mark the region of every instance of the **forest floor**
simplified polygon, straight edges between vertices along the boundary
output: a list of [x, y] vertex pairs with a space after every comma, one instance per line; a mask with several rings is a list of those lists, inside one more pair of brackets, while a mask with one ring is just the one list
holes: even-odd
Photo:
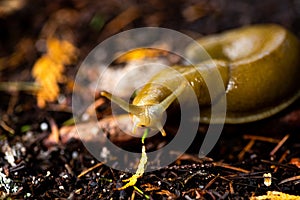
[[[92, 1], [66, 0], [41, 1], [27, 0], [5, 0], [0, 3], [0, 94], [0, 198], [13, 199], [52, 199], [56, 198], [79, 199], [247, 199], [251, 198], [264, 199], [300, 199], [300, 104], [299, 100], [284, 111], [267, 119], [256, 122], [238, 125], [225, 125], [216, 145], [205, 158], [199, 158], [198, 153], [207, 129], [207, 125], [201, 124], [197, 135], [185, 152], [168, 152], [170, 157], [181, 155], [170, 164], [153, 171], [146, 171], [133, 187], [117, 190], [125, 184], [122, 180], [129, 178], [133, 174], [111, 167], [119, 164], [113, 159], [118, 156], [118, 152], [110, 151], [106, 143], [108, 138], [120, 147], [130, 152], [141, 152], [141, 140], [131, 136], [127, 136], [111, 124], [109, 102], [103, 98], [96, 95], [97, 103], [97, 118], [109, 127], [106, 140], [78, 136], [71, 120], [73, 116], [72, 103], [73, 88], [75, 76], [88, 53], [101, 42], [119, 32], [135, 28], [152, 26], [167, 28], [181, 32], [195, 38], [250, 24], [265, 23], [274, 23], [282, 25], [300, 38], [300, 3], [296, 0], [283, 1], [279, 0], [237, 0], [163, 1], [151, 0], [146, 2], [138, 1], [116, 1], [112, 0]], [[146, 140], [146, 149], [154, 151], [171, 141], [172, 137], [156, 136]], [[86, 144], [96, 147], [101, 146], [103, 160], [98, 160], [86, 149]], [[138, 161], [124, 156], [124, 161], [132, 168], [127, 171], [136, 169]], [[82, 129], [88, 134], [98, 122], [82, 123]], [[51, 83], [41, 96], [41, 90], [35, 83], [45, 84], [49, 79]], [[86, 88], [82, 88], [83, 99], [89, 94]], [[87, 73], [88, 79], [95, 79], [92, 71]], [[156, 160], [163, 160], [164, 156], [158, 156]], [[49, 76], [55, 73], [54, 82]]]

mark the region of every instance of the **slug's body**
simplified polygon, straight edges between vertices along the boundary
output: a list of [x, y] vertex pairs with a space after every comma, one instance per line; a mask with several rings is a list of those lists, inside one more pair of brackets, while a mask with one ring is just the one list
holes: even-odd
[[[195, 62], [199, 62], [198, 66], [174, 66], [172, 70], [168, 69], [163, 70], [157, 74], [138, 92], [131, 105], [129, 105], [120, 99], [104, 92], [102, 94], [118, 104], [134, 116], [134, 121], [136, 126], [143, 126], [155, 128], [161, 131], [163, 135], [165, 134], [160, 121], [163, 113], [176, 99], [177, 96], [181, 95], [185, 102], [189, 103], [189, 95], [184, 92], [187, 84], [191, 86], [198, 99], [201, 112], [200, 121], [209, 123], [209, 119], [211, 102], [217, 101], [218, 95], [226, 95], [227, 104], [226, 123], [241, 123], [254, 121], [268, 117], [280, 111], [289, 105], [300, 96], [299, 80], [300, 70], [300, 44], [296, 37], [280, 26], [274, 25], [258, 25], [238, 29], [226, 32], [221, 34], [204, 37], [198, 41], [213, 59], [208, 61], [198, 60], [198, 56], [194, 52], [194, 45], [187, 48], [187, 57]], [[209, 76], [210, 68], [213, 67], [219, 71], [225, 88], [225, 93], [221, 93], [211, 97], [203, 77]], [[188, 83], [181, 78], [183, 77], [186, 79]], [[214, 122], [219, 122], [216, 118]], [[182, 77], [178, 76], [179, 73]]]

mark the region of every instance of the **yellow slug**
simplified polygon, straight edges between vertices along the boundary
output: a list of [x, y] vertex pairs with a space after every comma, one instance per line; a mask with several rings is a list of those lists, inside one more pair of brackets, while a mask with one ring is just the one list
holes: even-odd
[[[156, 74], [137, 94], [130, 105], [123, 100], [106, 92], [100, 93], [117, 104], [126, 111], [133, 115], [134, 127], [140, 126], [153, 128], [160, 131], [164, 135], [166, 135], [161, 121], [164, 111], [180, 96], [185, 102], [189, 102], [189, 94], [184, 92], [188, 83], [191, 86], [198, 100], [201, 114], [198, 118], [199, 122], [210, 123], [210, 103], [216, 100], [211, 97], [203, 77], [210, 75], [208, 67], [214, 67], [220, 72], [225, 89], [225, 93], [220, 95], [226, 95], [227, 109], [225, 123], [243, 123], [255, 121], [268, 117], [277, 113], [285, 108], [295, 101], [300, 95], [299, 79], [300, 77], [300, 44], [297, 38], [291, 33], [282, 27], [277, 25], [269, 24], [264, 25], [256, 25], [244, 27], [218, 34], [204, 37], [198, 41], [211, 56], [212, 60], [201, 60], [194, 50], [195, 46], [191, 45], [186, 50], [187, 57], [195, 62], [199, 63], [196, 67], [192, 66], [175, 66], [170, 69], [165, 69]], [[187, 81], [177, 76], [179, 72]], [[218, 118], [213, 121], [218, 123]]]

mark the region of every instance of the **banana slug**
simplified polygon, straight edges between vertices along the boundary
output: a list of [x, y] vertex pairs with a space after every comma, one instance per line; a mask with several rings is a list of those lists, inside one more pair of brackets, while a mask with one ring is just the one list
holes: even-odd
[[[165, 69], [157, 73], [137, 94], [131, 104], [107, 92], [101, 92], [102, 95], [114, 102], [133, 116], [134, 128], [139, 126], [153, 128], [160, 131], [162, 135], [166, 135], [161, 120], [164, 111], [180, 96], [188, 102], [190, 96], [184, 92], [188, 83], [191, 86], [198, 99], [199, 106], [201, 110], [201, 115], [198, 119], [200, 122], [209, 123], [209, 107], [213, 99], [210, 98], [203, 76], [210, 76], [206, 66], [216, 67], [220, 74], [224, 85], [227, 104], [227, 108], [225, 123], [243, 123], [250, 122], [266, 118], [277, 113], [285, 108], [295, 101], [300, 95], [299, 81], [300, 69], [300, 44], [297, 38], [291, 33], [282, 27], [277, 25], [269, 24], [265, 25], [255, 25], [236, 29], [217, 34], [204, 37], [198, 40], [211, 57], [210, 61], [203, 61], [193, 52], [194, 46], [192, 45], [186, 48], [186, 54], [188, 58], [200, 63], [196, 67], [192, 66], [175, 66], [171, 69]], [[187, 81], [183, 81], [174, 74], [173, 70], [182, 75]]]

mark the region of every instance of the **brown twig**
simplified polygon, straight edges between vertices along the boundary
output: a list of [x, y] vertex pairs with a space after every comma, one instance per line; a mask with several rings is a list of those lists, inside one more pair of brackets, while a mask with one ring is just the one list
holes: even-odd
[[109, 24], [106, 24], [99, 39], [101, 41], [112, 35], [117, 33], [118, 32], [123, 28], [141, 16], [140, 7], [138, 6], [131, 6], [122, 12], [108, 23]]
[[234, 194], [234, 190], [232, 181], [230, 181], [229, 184], [229, 188], [230, 194]]
[[104, 98], [100, 98], [96, 100], [86, 109], [85, 113], [90, 115], [90, 116], [94, 114], [92, 113], [95, 113], [97, 108], [105, 104], [105, 100]]
[[[290, 152], [290, 150], [286, 150], [282, 156], [280, 158], [278, 162], [278, 163], [282, 163], [286, 157]], [[277, 172], [278, 168], [278, 167], [277, 165], [274, 169], [274, 173]]]
[[286, 141], [289, 137], [289, 134], [287, 134], [281, 141], [280, 139], [280, 143], [279, 141], [277, 145], [270, 153], [270, 156], [274, 156], [275, 154], [279, 149]]
[[243, 158], [246, 152], [248, 152], [252, 147], [255, 143], [255, 141], [256, 140], [252, 139], [250, 141], [238, 155], [238, 158], [240, 161], [244, 159]]
[[97, 163], [97, 164], [87, 169], [80, 173], [77, 177], [78, 179], [90, 172], [95, 169], [103, 165], [104, 164], [102, 161], [101, 163]]
[[10, 127], [2, 120], [0, 120], [0, 126], [5, 130], [11, 134], [14, 134], [15, 132], [15, 130]]
[[236, 171], [238, 171], [244, 173], [250, 173], [250, 171], [240, 168], [232, 166], [231, 165], [219, 162], [217, 162], [213, 164], [215, 164], [215, 166], [216, 166], [224, 168], [229, 169]]
[[261, 136], [249, 135], [244, 135], [243, 138], [246, 139], [256, 140], [265, 142], [276, 143], [280, 142], [280, 140], [278, 139], [276, 139], [268, 137]]
[[205, 186], [203, 190], [207, 190], [216, 180], [219, 176], [219, 173], [218, 175], [208, 182], [209, 183]]
[[279, 185], [281, 184], [285, 184], [284, 183], [293, 181], [300, 180], [300, 175], [292, 177], [282, 180], [279, 184]]
[[54, 119], [53, 118], [49, 118], [49, 121], [48, 119], [51, 128], [51, 132], [47, 138], [44, 142], [44, 143], [46, 146], [50, 146], [54, 144], [58, 144], [60, 142], [60, 138], [59, 131], [58, 127]]
[[19, 93], [17, 92], [11, 92], [11, 96], [9, 102], [9, 104], [7, 110], [7, 115], [13, 115], [15, 109], [15, 105], [16, 106], [19, 99]]

